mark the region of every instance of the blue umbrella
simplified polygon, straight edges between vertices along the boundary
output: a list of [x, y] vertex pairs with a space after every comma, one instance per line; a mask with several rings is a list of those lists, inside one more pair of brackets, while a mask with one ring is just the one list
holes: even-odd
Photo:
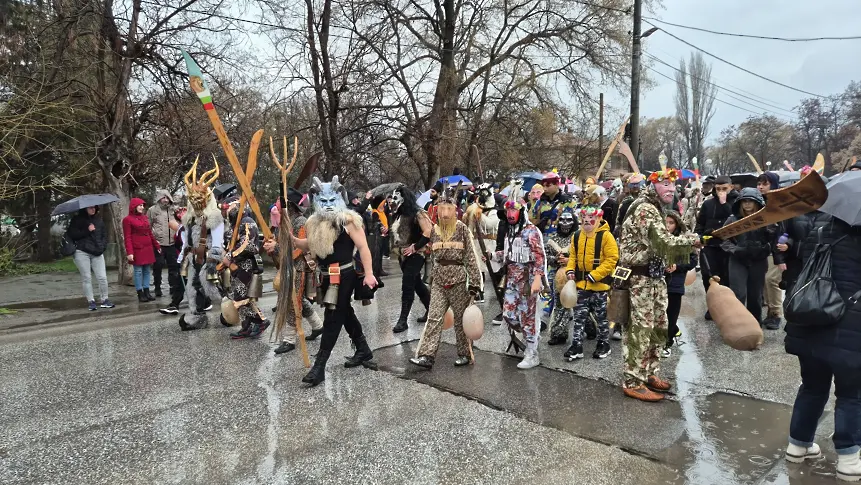
[[451, 176], [443, 177], [438, 180], [443, 183], [447, 182], [451, 185], [455, 185], [460, 182], [462, 182], [464, 186], [472, 185], [473, 184], [469, 179], [462, 175], [453, 175]]
[[681, 172], [681, 179], [695, 179], [696, 177], [696, 173], [691, 170], [687, 169], [683, 169], [679, 172]]
[[89, 207], [98, 206], [118, 201], [118, 197], [112, 194], [87, 194], [75, 198], [60, 204], [54, 209], [51, 215], [56, 215], [76, 212], [81, 209]]

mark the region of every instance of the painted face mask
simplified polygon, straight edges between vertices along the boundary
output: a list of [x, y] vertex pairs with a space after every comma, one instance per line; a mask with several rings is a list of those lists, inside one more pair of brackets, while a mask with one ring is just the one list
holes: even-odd
[[580, 217], [583, 230], [588, 233], [592, 232], [601, 225], [604, 211], [597, 207], [591, 206], [587, 206], [580, 210]]
[[314, 176], [312, 188], [316, 194], [314, 201], [315, 209], [317, 213], [334, 215], [336, 213], [347, 209], [346, 201], [347, 195], [346, 189], [339, 181], [338, 176], [334, 176], [331, 182], [324, 183], [318, 178]]
[[[400, 188], [394, 191], [391, 196], [391, 209], [393, 212], [397, 212], [404, 202], [405, 199], [402, 193]], [[437, 197], [432, 197], [433, 200]]]
[[574, 215], [570, 212], [563, 212], [559, 217], [557, 224], [557, 231], [563, 235], [567, 235], [571, 233], [575, 223]]
[[516, 224], [519, 222], [520, 214], [520, 210], [513, 208], [506, 208], [506, 217], [509, 224]]
[[670, 168], [663, 170], [654, 172], [648, 177], [656, 193], [663, 204], [668, 204], [672, 203], [676, 192], [675, 181], [680, 178], [680, 174], [677, 170]]
[[212, 192], [209, 186], [218, 178], [220, 171], [216, 160], [214, 156], [213, 158], [216, 168], [204, 173], [198, 180], [197, 175], [197, 167], [199, 159], [196, 159], [191, 169], [184, 177], [184, 181], [187, 189], [188, 199], [190, 204], [196, 215], [201, 216], [209, 201], [212, 196]]

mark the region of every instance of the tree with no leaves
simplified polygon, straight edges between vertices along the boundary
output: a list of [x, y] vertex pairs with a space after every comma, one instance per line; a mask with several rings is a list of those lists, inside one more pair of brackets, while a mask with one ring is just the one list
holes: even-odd
[[714, 106], [716, 86], [711, 79], [711, 66], [706, 63], [701, 53], [697, 52], [691, 54], [689, 64], [682, 60], [676, 74], [677, 90], [675, 99], [676, 105], [676, 119], [685, 142], [686, 155], [689, 161], [694, 157], [704, 161], [705, 152], [704, 141], [707, 137], [709, 124], [715, 113]]

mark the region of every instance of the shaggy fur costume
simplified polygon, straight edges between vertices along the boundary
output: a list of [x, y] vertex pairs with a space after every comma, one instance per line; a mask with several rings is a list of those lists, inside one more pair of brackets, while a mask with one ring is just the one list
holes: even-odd
[[[185, 255], [188, 271], [188, 281], [185, 288], [185, 296], [189, 306], [189, 313], [187, 317], [184, 313], [180, 318], [180, 327], [184, 330], [192, 330], [206, 328], [209, 324], [207, 315], [197, 304], [198, 283], [201, 292], [214, 303], [220, 302], [221, 296], [218, 287], [207, 279], [207, 273], [215, 271], [215, 265], [224, 257], [223, 241], [219, 241], [218, 247], [213, 245], [213, 230], [225, 224], [221, 213], [216, 204], [214, 197], [210, 195], [203, 213], [207, 228], [207, 260], [199, 269], [194, 266], [194, 255], [192, 251]], [[188, 210], [182, 219], [183, 225], [187, 228], [191, 227], [187, 242], [189, 248], [196, 248], [200, 237], [201, 226], [197, 223], [200, 219], [194, 214], [194, 209], [189, 205]]]
[[351, 210], [344, 210], [337, 212], [331, 216], [327, 213], [312, 215], [307, 221], [305, 225], [308, 243], [311, 255], [317, 258], [324, 258], [332, 254], [334, 250], [334, 242], [338, 237], [342, 228], [351, 223], [358, 229], [363, 230], [363, 220], [359, 214]]

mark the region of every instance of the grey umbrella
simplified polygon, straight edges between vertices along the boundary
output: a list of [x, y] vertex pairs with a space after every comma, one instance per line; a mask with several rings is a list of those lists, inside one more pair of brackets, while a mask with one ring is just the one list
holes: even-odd
[[844, 173], [834, 176], [826, 186], [828, 190], [828, 198], [819, 210], [844, 221], [853, 226], [861, 226], [861, 172], [844, 172]]
[[89, 207], [98, 206], [118, 201], [118, 197], [112, 194], [87, 194], [75, 198], [60, 204], [54, 209], [51, 215], [56, 215], [76, 212], [81, 209]]
[[376, 197], [382, 195], [388, 195], [392, 193], [396, 189], [403, 185], [403, 184], [395, 182], [396, 183], [385, 183], [371, 189], [372, 197]]

